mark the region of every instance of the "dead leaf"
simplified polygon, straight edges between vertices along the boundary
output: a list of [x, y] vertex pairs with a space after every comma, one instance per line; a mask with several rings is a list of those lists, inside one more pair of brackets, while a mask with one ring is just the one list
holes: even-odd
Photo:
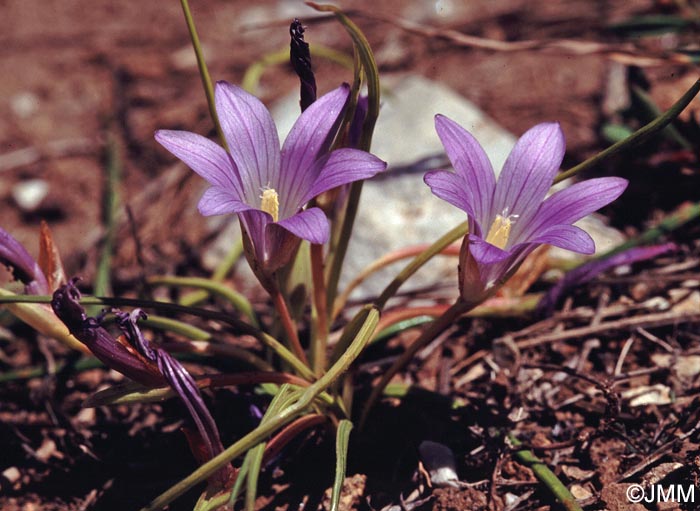
[[40, 228], [40, 247], [38, 259], [38, 263], [45, 275], [47, 279], [50, 291], [53, 292], [67, 281], [58, 248], [54, 242], [50, 229], [47, 223], [42, 220]]

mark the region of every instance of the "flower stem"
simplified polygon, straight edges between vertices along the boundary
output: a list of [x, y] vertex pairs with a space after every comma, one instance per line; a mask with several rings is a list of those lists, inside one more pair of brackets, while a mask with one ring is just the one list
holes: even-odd
[[311, 352], [312, 368], [317, 375], [320, 375], [325, 368], [327, 357], [326, 353], [329, 330], [329, 321], [324, 274], [323, 245], [311, 244], [311, 265], [313, 284], [313, 300], [315, 320], [315, 327], [311, 342]]
[[394, 363], [383, 375], [379, 383], [373, 386], [372, 391], [363, 409], [361, 417], [359, 422], [360, 428], [364, 427], [365, 422], [372, 407], [381, 395], [384, 389], [395, 375], [411, 360], [416, 353], [448, 328], [461, 315], [477, 305], [476, 303], [469, 303], [459, 299], [439, 317], [432, 322]]
[[275, 288], [271, 294], [271, 296], [276, 310], [282, 323], [282, 325], [287, 335], [291, 350], [299, 360], [308, 366], [308, 360], [299, 340], [298, 334], [285, 300], [280, 290]]

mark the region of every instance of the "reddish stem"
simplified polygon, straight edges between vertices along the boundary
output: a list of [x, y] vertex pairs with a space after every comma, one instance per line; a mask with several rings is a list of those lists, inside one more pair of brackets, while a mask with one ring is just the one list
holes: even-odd
[[308, 366], [308, 359], [301, 345], [296, 328], [293, 321], [285, 300], [278, 288], [276, 289], [271, 294], [275, 308], [277, 311], [288, 339], [291, 348], [293, 352], [302, 362]]
[[316, 310], [316, 330], [314, 339], [312, 341], [312, 351], [311, 356], [313, 363], [314, 372], [319, 376], [325, 368], [326, 362], [326, 349], [329, 330], [328, 321], [328, 313], [325, 280], [324, 275], [323, 245], [311, 244], [311, 264], [313, 284], [313, 297]]

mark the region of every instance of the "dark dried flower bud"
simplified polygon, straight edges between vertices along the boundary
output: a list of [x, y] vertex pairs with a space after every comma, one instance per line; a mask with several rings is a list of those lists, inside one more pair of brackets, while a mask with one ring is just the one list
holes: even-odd
[[85, 310], [79, 302], [81, 295], [75, 284], [78, 279], [74, 278], [54, 292], [51, 304], [53, 310], [57, 317], [63, 321], [73, 336], [86, 345], [95, 356], [107, 366], [118, 371], [133, 380], [147, 386], [161, 386], [166, 383], [165, 379], [159, 371], [156, 365], [141, 355], [123, 339], [112, 336], [101, 324], [101, 318], [88, 317]]
[[217, 427], [203, 400], [196, 382], [182, 364], [165, 351], [151, 346], [138, 327], [137, 322], [141, 319], [146, 319], [146, 315], [141, 309], [135, 309], [130, 313], [114, 311], [119, 329], [124, 333], [117, 339], [101, 326], [101, 318], [88, 317], [79, 301], [81, 294], [75, 285], [76, 279], [72, 279], [69, 283], [61, 287], [54, 293], [51, 305], [55, 313], [66, 325], [74, 336], [86, 345], [99, 360], [109, 367], [118, 371], [133, 380], [149, 387], [169, 385], [180, 398], [187, 408], [196, 426], [210, 459], [223, 450]]
[[302, 112], [316, 100], [317, 92], [315, 77], [311, 65], [311, 60], [309, 44], [304, 41], [304, 28], [298, 19], [294, 19], [290, 26], [290, 62], [295, 72], [299, 77], [301, 83], [300, 90], [300, 103]]

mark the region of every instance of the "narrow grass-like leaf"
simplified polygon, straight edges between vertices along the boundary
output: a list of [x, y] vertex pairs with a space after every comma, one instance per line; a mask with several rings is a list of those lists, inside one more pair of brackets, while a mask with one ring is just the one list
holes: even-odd
[[630, 149], [641, 143], [656, 134], [664, 128], [684, 110], [693, 99], [700, 91], [700, 79], [698, 79], [678, 101], [662, 115], [652, 121], [641, 128], [625, 139], [614, 144], [592, 157], [566, 171], [559, 174], [554, 180], [555, 184], [572, 176], [584, 170], [599, 164], [603, 161], [617, 153]]
[[[333, 13], [338, 21], [346, 30], [352, 39], [354, 47], [367, 83], [368, 97], [368, 110], [363, 125], [358, 148], [366, 151], [370, 150], [374, 128], [379, 114], [380, 94], [380, 89], [378, 69], [369, 43], [362, 31], [346, 16], [342, 10], [332, 5], [322, 5], [312, 2], [306, 4], [319, 11]], [[343, 263], [348, 246], [359, 204], [363, 182], [358, 180], [351, 185], [337, 243], [333, 248], [333, 252], [330, 258], [327, 282], [327, 296], [328, 310], [332, 312]]]
[[222, 297], [232, 305], [235, 309], [239, 311], [248, 318], [253, 326], [260, 329], [260, 325], [250, 302], [245, 296], [226, 285], [211, 279], [192, 277], [158, 276], [147, 279], [150, 284], [180, 287], [190, 287], [207, 291], [212, 294]]
[[[96, 271], [94, 282], [94, 290], [97, 295], [107, 296], [112, 294], [111, 285], [111, 264], [115, 243], [117, 210], [120, 204], [119, 189], [121, 182], [122, 166], [119, 143], [113, 134], [109, 134], [107, 144], [106, 186], [103, 204], [103, 223], [105, 227], [105, 232]], [[100, 311], [88, 309], [88, 315], [95, 315]]]
[[202, 83], [208, 103], [209, 111], [221, 145], [228, 150], [227, 143], [222, 131], [215, 106], [213, 84], [204, 57], [202, 48], [189, 5], [188, 0], [181, 0], [181, 4], [188, 29], [193, 49], [195, 53]]
[[[187, 314], [225, 323], [231, 326], [240, 334], [246, 334], [254, 337], [277, 354], [282, 360], [290, 364], [299, 375], [309, 380], [314, 380], [315, 376], [311, 369], [300, 360], [280, 342], [273, 337], [249, 324], [235, 318], [228, 314], [195, 307], [187, 307], [172, 303], [138, 299], [82, 296], [80, 303], [84, 305], [92, 305], [99, 304], [117, 307], [121, 306], [136, 307], [147, 309], [151, 308], [175, 314]], [[15, 295], [0, 288], [0, 304], [7, 303], [25, 304], [50, 303], [52, 297], [37, 295]], [[63, 341], [59, 329], [47, 334]], [[64, 329], [65, 325], [51, 312], [51, 316]], [[29, 321], [25, 321], [42, 333], [46, 333]], [[87, 348], [76, 340], [82, 351], [86, 352]], [[42, 314], [37, 314], [39, 320], [46, 321]], [[20, 316], [16, 314], [20, 319], [25, 320]]]
[[[259, 87], [259, 83], [266, 69], [273, 66], [287, 64], [289, 61], [289, 48], [286, 47], [282, 49], [265, 55], [253, 63], [246, 69], [240, 86], [253, 95]], [[353, 59], [344, 53], [322, 45], [314, 44], [310, 46], [312, 58], [322, 58], [338, 64], [348, 69], [353, 69]]]
[[[543, 483], [554, 496], [564, 507], [568, 511], [584, 511], [574, 497], [566, 487], [546, 465], [533, 454], [530, 450], [523, 449], [515, 452], [516, 458], [522, 463], [531, 469], [539, 481]], [[508, 438], [512, 445], [517, 447], [523, 444], [511, 433]]]
[[336, 438], [336, 461], [334, 482], [332, 487], [330, 511], [338, 511], [346, 472], [348, 449], [350, 434], [354, 425], [350, 420], [344, 419], [339, 422], [337, 427]]
[[631, 38], [648, 37], [657, 36], [670, 33], [677, 33], [692, 26], [692, 22], [679, 16], [673, 15], [644, 15], [642, 16], [636, 16], [618, 23], [611, 24], [608, 28], [621, 36]]
[[[641, 88], [635, 85], [631, 88], [633, 96], [642, 110], [642, 114], [644, 122], [650, 122], [662, 115], [662, 112], [650, 96]], [[659, 133], [668, 139], [673, 141], [681, 147], [687, 150], [692, 150], [693, 146], [678, 130], [671, 122]]]

